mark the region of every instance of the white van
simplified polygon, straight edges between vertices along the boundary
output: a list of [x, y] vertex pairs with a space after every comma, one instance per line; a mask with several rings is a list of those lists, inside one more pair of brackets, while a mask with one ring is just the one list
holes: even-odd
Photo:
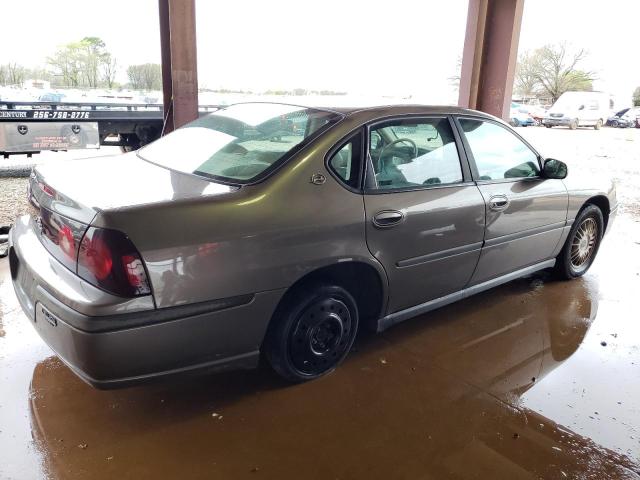
[[596, 130], [600, 129], [605, 122], [609, 115], [610, 109], [610, 95], [600, 92], [564, 92], [560, 97], [547, 112], [542, 123], [548, 128], [561, 125], [566, 126], [573, 130], [580, 126], [593, 126]]

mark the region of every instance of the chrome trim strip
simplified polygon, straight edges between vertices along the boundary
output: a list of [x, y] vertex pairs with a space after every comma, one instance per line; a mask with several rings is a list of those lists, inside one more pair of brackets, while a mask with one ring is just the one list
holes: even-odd
[[482, 248], [483, 242], [477, 242], [472, 244], [464, 245], [445, 250], [398, 261], [396, 265], [399, 268], [408, 267], [430, 262], [468, 253], [480, 250]]
[[565, 221], [539, 227], [501, 236], [485, 240], [484, 247], [489, 247], [531, 236], [549, 232], [565, 227], [566, 223]]

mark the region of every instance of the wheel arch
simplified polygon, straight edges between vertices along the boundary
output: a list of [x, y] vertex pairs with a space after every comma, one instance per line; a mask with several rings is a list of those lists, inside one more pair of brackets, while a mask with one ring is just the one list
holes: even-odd
[[607, 197], [603, 195], [595, 195], [597, 196], [590, 197], [584, 204], [580, 210], [584, 209], [588, 205], [594, 205], [598, 207], [601, 211], [603, 216], [604, 224], [604, 232], [607, 229], [610, 212], [610, 203]]
[[388, 295], [386, 274], [365, 261], [355, 260], [346, 262], [339, 262], [317, 268], [307, 273], [294, 282], [286, 291], [280, 301], [275, 311], [276, 313], [282, 304], [286, 302], [297, 291], [307, 285], [320, 282], [337, 285], [346, 289], [354, 298], [359, 310], [361, 325], [368, 324], [373, 325], [383, 315]]

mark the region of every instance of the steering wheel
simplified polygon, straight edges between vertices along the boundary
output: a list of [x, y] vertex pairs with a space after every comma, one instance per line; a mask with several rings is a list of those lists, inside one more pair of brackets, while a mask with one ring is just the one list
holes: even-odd
[[408, 143], [412, 145], [413, 149], [413, 158], [416, 158], [418, 155], [418, 149], [416, 143], [412, 140], [408, 138], [399, 138], [392, 141], [388, 144], [383, 146], [378, 157], [378, 162], [382, 162], [383, 155], [385, 150], [399, 143]]

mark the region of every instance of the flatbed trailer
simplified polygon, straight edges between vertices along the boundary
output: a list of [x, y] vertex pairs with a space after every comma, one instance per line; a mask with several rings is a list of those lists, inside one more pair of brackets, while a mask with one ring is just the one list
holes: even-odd
[[[45, 150], [53, 151], [88, 148], [98, 148], [102, 146], [118, 146], [125, 151], [136, 149], [160, 137], [163, 131], [164, 119], [162, 104], [130, 104], [108, 103], [58, 102], [17, 102], [0, 100], [0, 154], [6, 158], [13, 154], [25, 154], [30, 155]], [[220, 108], [214, 105], [204, 105], [199, 107], [200, 116]]]

